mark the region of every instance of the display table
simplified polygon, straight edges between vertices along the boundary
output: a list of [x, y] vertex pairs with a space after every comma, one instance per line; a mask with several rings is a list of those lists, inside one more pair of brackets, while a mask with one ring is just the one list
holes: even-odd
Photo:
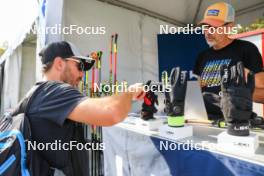
[[253, 132], [259, 135], [260, 145], [254, 156], [248, 156], [242, 153], [240, 154], [234, 154], [225, 152], [217, 149], [217, 140], [216, 136], [224, 130], [217, 128], [199, 125], [193, 125], [193, 136], [179, 140], [168, 139], [160, 136], [158, 131], [152, 131], [146, 130], [129, 122], [123, 122], [111, 127], [103, 128], [104, 141], [105, 145], [104, 155], [105, 171], [105, 176], [132, 176], [159, 176], [180, 175], [209, 176], [216, 175], [227, 176], [231, 175], [246, 176], [259, 176], [264, 175], [264, 148], [263, 146], [264, 134]]

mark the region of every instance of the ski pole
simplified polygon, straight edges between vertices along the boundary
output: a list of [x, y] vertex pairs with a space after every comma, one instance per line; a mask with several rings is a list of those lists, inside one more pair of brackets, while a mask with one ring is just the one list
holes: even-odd
[[167, 71], [163, 71], [162, 74], [162, 84], [166, 87], [168, 84], [168, 75]]
[[117, 43], [118, 35], [117, 32], [114, 36], [114, 83], [116, 86], [115, 94], [117, 94], [117, 83], [118, 85], [117, 80]]
[[85, 78], [86, 86], [86, 96], [89, 96], [89, 74], [87, 70], [85, 73], [86, 80]]
[[[103, 168], [103, 164], [102, 166], [103, 159], [103, 155], [102, 151], [99, 150], [97, 151], [98, 155], [98, 175], [101, 176], [104, 174], [102, 172]], [[101, 84], [101, 79], [102, 63], [102, 56], [103, 52], [101, 51], [99, 51], [98, 54], [98, 64], [99, 74], [99, 78], [98, 83]], [[97, 140], [99, 147], [102, 142], [102, 127], [99, 126], [98, 129], [98, 133]], [[101, 93], [98, 95], [101, 96]]]
[[[95, 63], [92, 68], [92, 77], [91, 88], [91, 92], [90, 97], [93, 98], [94, 96], [94, 91], [95, 75], [95, 70], [96, 64], [97, 63]], [[91, 150], [92, 166], [92, 174], [91, 174], [92, 176], [95, 175], [95, 151], [93, 150]], [[94, 143], [95, 139], [95, 132], [94, 125], [91, 125], [91, 142]], [[95, 61], [96, 62], [96, 55], [93, 51], [93, 53], [91, 53], [91, 56]]]
[[109, 67], [109, 84], [111, 88], [112, 84], [112, 78], [113, 74], [112, 76], [113, 72], [112, 74], [113, 70], [112, 72], [113, 65], [112, 67], [113, 63], [113, 58], [112, 57], [113, 53], [113, 49], [114, 35], [111, 35], [110, 47], [110, 51], [109, 64], [110, 62]]
[[98, 54], [98, 64], [99, 74], [99, 78], [98, 82], [101, 83], [101, 71], [102, 67], [101, 69], [102, 63], [102, 59], [101, 61], [103, 52], [101, 51], [99, 51]]

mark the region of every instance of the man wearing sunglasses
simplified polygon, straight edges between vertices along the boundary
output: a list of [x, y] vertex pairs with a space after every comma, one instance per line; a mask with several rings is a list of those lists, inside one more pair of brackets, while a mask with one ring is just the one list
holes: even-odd
[[[84, 71], [88, 71], [94, 64], [94, 60], [88, 57], [82, 56], [71, 43], [63, 41], [49, 44], [40, 52], [41, 59], [43, 66], [43, 73], [44, 83], [37, 91], [37, 92], [29, 106], [27, 114], [30, 120], [32, 133], [32, 139], [38, 143], [52, 143], [60, 140], [62, 144], [68, 144], [71, 142], [75, 127], [76, 122], [101, 126], [110, 126], [122, 121], [127, 115], [131, 108], [133, 100], [142, 100], [145, 94], [141, 85], [137, 84], [130, 86], [127, 92], [122, 92], [116, 95], [100, 98], [88, 98], [83, 95], [76, 89], [84, 74]], [[43, 150], [38, 152], [42, 159], [40, 175], [50, 175], [46, 172], [52, 167], [62, 169], [65, 173], [70, 162], [74, 162], [72, 160], [70, 151], [66, 150]], [[75, 174], [72, 173], [65, 174], [67, 175]]]
[[[204, 100], [209, 119], [214, 120], [223, 119], [223, 115], [220, 106], [220, 98], [221, 86], [220, 69], [222, 65], [227, 65], [230, 67], [235, 65], [239, 62], [242, 62], [246, 69], [250, 70], [257, 73], [262, 71], [262, 59], [260, 53], [255, 45], [249, 42], [230, 38], [230, 32], [232, 32], [232, 27], [234, 26], [235, 16], [235, 11], [233, 7], [229, 4], [222, 2], [211, 5], [208, 7], [204, 15], [204, 19], [198, 24], [203, 26], [205, 39], [210, 48], [206, 50], [199, 54], [194, 67], [194, 74], [198, 75], [200, 82]], [[256, 84], [256, 88], [260, 85]]]

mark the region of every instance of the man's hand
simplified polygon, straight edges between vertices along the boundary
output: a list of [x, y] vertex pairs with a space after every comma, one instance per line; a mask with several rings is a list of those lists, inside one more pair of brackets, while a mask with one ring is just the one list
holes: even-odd
[[132, 95], [132, 100], [143, 100], [144, 97], [146, 93], [144, 90], [143, 85], [142, 83], [135, 83], [137, 84], [130, 85], [128, 89], [128, 93], [129, 91]]

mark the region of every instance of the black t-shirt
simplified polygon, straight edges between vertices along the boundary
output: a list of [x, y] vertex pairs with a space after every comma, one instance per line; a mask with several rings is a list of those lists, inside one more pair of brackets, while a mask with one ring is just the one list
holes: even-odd
[[[42, 143], [40, 144], [54, 143], [61, 144], [67, 143], [69, 144], [72, 139], [74, 127], [74, 122], [68, 119], [67, 118], [72, 111], [79, 103], [86, 98], [77, 90], [68, 84], [63, 83], [54, 81], [48, 81], [43, 86], [39, 88], [31, 103], [27, 114], [31, 123], [32, 139], [31, 143], [36, 142], [36, 144]], [[70, 159], [70, 150], [53, 150], [50, 145], [47, 149], [42, 150], [38, 150], [41, 157], [48, 162], [51, 167], [62, 168], [66, 166]]]
[[[232, 66], [236, 64], [240, 61], [242, 61], [245, 67], [252, 71], [256, 73], [261, 72], [263, 68], [261, 55], [258, 50], [256, 46], [252, 43], [247, 41], [239, 40], [234, 40], [231, 44], [219, 50], [214, 50], [212, 47], [199, 54], [198, 58], [197, 58], [193, 72], [200, 77], [201, 81], [201, 85], [204, 96], [205, 103], [208, 114], [212, 113], [213, 114], [217, 114], [222, 116], [222, 113], [219, 107], [220, 105], [218, 95], [221, 90], [220, 83], [221, 85], [220, 70], [221, 65], [225, 65]], [[212, 93], [213, 96], [207, 94], [207, 92]]]
[[229, 66], [234, 66], [237, 62], [242, 61], [245, 67], [252, 71], [256, 73], [262, 71], [262, 60], [261, 55], [258, 50], [256, 46], [252, 43], [247, 41], [238, 40], [234, 40], [231, 44], [219, 50], [214, 50], [212, 47], [199, 54], [195, 64], [193, 73], [200, 76], [201, 80], [202, 91], [211, 92], [218, 94], [220, 91], [220, 66], [226, 64]]

